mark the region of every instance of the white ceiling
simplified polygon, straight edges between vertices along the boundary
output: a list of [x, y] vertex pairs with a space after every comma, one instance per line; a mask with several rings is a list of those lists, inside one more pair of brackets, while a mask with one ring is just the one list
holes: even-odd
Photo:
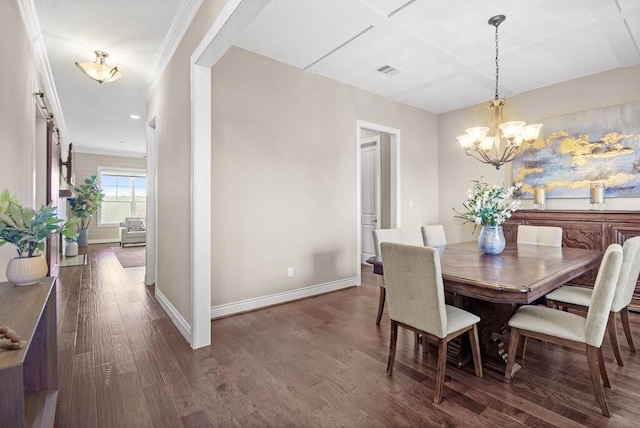
[[[500, 95], [505, 97], [568, 80], [612, 69], [640, 63], [640, 0], [272, 0], [235, 43], [240, 47], [314, 73], [435, 113], [441, 113], [494, 99], [494, 28], [486, 22], [492, 15], [503, 14], [508, 17], [500, 27]], [[148, 64], [157, 64], [180, 11], [198, 0], [121, 0], [106, 2], [82, 0], [34, 0], [64, 118], [68, 141], [82, 151], [112, 150], [120, 152], [143, 153], [145, 149], [144, 95], [157, 69]], [[119, 81], [100, 85], [88, 79], [75, 67], [74, 62], [93, 60], [93, 50], [104, 50], [110, 54], [107, 63], [120, 67], [123, 76]], [[380, 74], [374, 70], [387, 63], [403, 71], [391, 76]], [[139, 114], [144, 120], [129, 120], [129, 114]]]
[[[63, 117], [56, 122], [64, 121], [64, 140], [74, 143], [74, 149], [81, 152], [142, 155], [146, 152], [145, 94], [155, 67], [159, 61], [165, 39], [185, 0], [116, 0], [109, 1], [87, 0], [33, 0]], [[95, 49], [108, 52], [107, 64], [118, 67], [123, 77], [113, 82], [101, 84], [88, 78], [75, 66], [75, 62], [95, 61]], [[130, 115], [140, 115], [140, 120], [130, 119]]]

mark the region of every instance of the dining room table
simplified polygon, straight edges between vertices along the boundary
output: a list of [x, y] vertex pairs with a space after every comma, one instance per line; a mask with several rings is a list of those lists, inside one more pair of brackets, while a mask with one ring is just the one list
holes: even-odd
[[[443, 282], [448, 304], [452, 304], [474, 313], [482, 319], [478, 325], [481, 353], [484, 367], [504, 373], [507, 357], [507, 322], [519, 305], [539, 303], [547, 293], [598, 267], [603, 257], [603, 252], [588, 249], [509, 243], [501, 254], [493, 255], [483, 254], [474, 240], [435, 247], [439, 253]], [[460, 367], [471, 361], [468, 343], [463, 340], [449, 348], [448, 362]], [[384, 265], [381, 257], [372, 256], [366, 261], [373, 266], [373, 273], [384, 275]], [[520, 370], [520, 365], [514, 365], [513, 376]]]

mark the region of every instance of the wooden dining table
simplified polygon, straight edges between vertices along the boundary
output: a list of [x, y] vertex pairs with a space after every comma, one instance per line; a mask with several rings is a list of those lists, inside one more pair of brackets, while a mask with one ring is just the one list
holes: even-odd
[[[599, 266], [604, 253], [598, 251], [576, 248], [542, 246], [525, 244], [509, 243], [500, 255], [486, 255], [480, 251], [475, 241], [471, 241], [435, 247], [439, 252], [443, 281], [448, 303], [461, 307], [479, 316], [481, 320], [478, 326], [483, 364], [488, 368], [503, 372], [506, 365], [507, 351], [504, 340], [508, 339], [506, 332], [508, 320], [519, 305], [534, 303], [551, 291]], [[470, 359], [468, 348], [464, 342], [457, 346], [453, 346], [448, 361], [458, 366], [465, 365]], [[383, 274], [383, 261], [378, 257], [372, 257], [367, 260], [373, 267], [374, 273]], [[516, 366], [513, 373], [514, 376], [520, 368]]]

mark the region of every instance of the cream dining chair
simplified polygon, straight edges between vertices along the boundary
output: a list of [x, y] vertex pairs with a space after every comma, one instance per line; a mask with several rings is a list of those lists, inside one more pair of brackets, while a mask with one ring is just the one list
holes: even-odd
[[432, 247], [446, 245], [447, 243], [446, 237], [444, 229], [442, 225], [429, 225], [423, 226], [421, 228], [424, 246], [428, 246]]
[[[380, 246], [382, 242], [404, 243], [404, 238], [402, 230], [398, 228], [394, 228], [392, 229], [379, 229], [373, 230], [374, 248], [376, 257], [381, 257], [381, 251]], [[383, 284], [380, 288], [379, 302], [378, 311], [376, 319], [376, 325], [380, 324], [384, 308], [386, 296], [384, 281], [384, 276], [383, 278]]]
[[519, 225], [517, 233], [517, 243], [524, 244], [558, 247], [562, 247], [562, 237], [563, 231], [561, 227], [543, 226]]
[[445, 304], [444, 289], [439, 254], [436, 249], [429, 247], [406, 245], [386, 242], [381, 245], [384, 267], [385, 284], [388, 296], [388, 306], [391, 322], [391, 335], [387, 371], [387, 375], [392, 376], [397, 342], [398, 326], [408, 329], [437, 343], [438, 349], [438, 356], [434, 402], [439, 403], [442, 398], [444, 384], [448, 342], [465, 333], [469, 333], [476, 377], [483, 377], [477, 327], [480, 318], [473, 314], [459, 308]]
[[[616, 321], [616, 312], [620, 314], [625, 335], [631, 352], [636, 353], [631, 333], [628, 310], [633, 297], [634, 290], [640, 273], [640, 236], [626, 240], [623, 247], [623, 262], [617, 283], [607, 325], [608, 333], [618, 366], [624, 366], [617, 334]], [[583, 310], [589, 307], [593, 290], [590, 288], [574, 286], [563, 286], [547, 294], [547, 305], [551, 307], [558, 306]]]
[[[561, 247], [563, 231], [561, 227], [543, 226], [519, 225], [517, 231], [517, 243], [553, 247]], [[527, 340], [526, 336], [522, 348], [522, 354], [521, 356], [524, 360], [527, 346]], [[545, 301], [544, 297], [537, 300], [534, 304], [544, 303]]]
[[622, 247], [618, 244], [611, 244], [605, 253], [596, 279], [589, 307], [586, 318], [576, 314], [557, 310], [545, 306], [525, 305], [520, 307], [510, 319], [508, 324], [511, 329], [510, 341], [505, 376], [505, 382], [510, 384], [512, 370], [520, 337], [531, 337], [551, 343], [586, 351], [589, 370], [597, 401], [604, 416], [610, 417], [609, 411], [603, 386], [610, 387], [602, 354], [602, 344], [608, 316], [613, 300], [615, 289], [623, 259]]

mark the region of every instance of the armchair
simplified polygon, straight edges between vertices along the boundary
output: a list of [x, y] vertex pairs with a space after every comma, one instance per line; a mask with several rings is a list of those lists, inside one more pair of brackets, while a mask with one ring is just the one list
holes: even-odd
[[142, 217], [126, 217], [124, 222], [121, 222], [119, 229], [120, 246], [123, 247], [127, 244], [144, 244], [146, 241], [146, 219]]

